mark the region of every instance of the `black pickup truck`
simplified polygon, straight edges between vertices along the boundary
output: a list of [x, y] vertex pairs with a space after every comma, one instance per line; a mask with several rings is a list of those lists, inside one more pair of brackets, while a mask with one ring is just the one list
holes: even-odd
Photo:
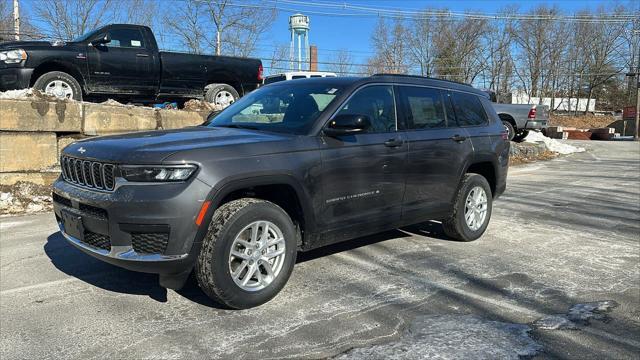
[[262, 80], [262, 65], [259, 59], [242, 58], [223, 56], [209, 56], [159, 51], [154, 35], [149, 27], [137, 25], [114, 24], [102, 27], [69, 42], [51, 42], [39, 41], [9, 42], [0, 44], [0, 91], [33, 87], [56, 97], [80, 100], [84, 97], [108, 97], [138, 102], [148, 102], [170, 100], [182, 101], [193, 98], [202, 99], [225, 107], [241, 96], [257, 88]]

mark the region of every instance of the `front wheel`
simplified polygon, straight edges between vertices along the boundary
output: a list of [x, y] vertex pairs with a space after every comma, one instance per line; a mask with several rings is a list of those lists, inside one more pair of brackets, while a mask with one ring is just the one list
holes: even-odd
[[231, 308], [242, 309], [254, 307], [267, 302], [277, 295], [288, 281], [294, 267], [297, 251], [297, 229], [288, 215], [282, 208], [268, 201], [250, 198], [244, 198], [226, 203], [215, 211], [196, 264], [196, 277], [201, 288], [212, 299]]
[[67, 73], [58, 71], [53, 71], [44, 74], [39, 77], [34, 84], [34, 88], [45, 94], [55, 97], [62, 100], [71, 99], [78, 101], [82, 101], [82, 90], [80, 85], [77, 80]]
[[443, 221], [443, 227], [446, 234], [451, 238], [462, 241], [472, 241], [478, 239], [485, 231], [488, 225], [492, 211], [492, 193], [488, 181], [482, 176], [477, 174], [467, 173], [464, 177], [459, 187], [450, 217]]

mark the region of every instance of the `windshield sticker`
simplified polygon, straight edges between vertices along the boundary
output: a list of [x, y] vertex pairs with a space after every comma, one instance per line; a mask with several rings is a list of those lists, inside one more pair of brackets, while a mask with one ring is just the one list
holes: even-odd
[[141, 45], [141, 41], [137, 40], [131, 40], [131, 46], [136, 47], [140, 47]]
[[333, 94], [339, 89], [335, 88], [333, 88], [328, 91], [326, 92], [329, 94]]

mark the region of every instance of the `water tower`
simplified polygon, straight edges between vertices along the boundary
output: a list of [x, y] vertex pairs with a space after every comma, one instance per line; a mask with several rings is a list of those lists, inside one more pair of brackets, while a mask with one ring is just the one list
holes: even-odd
[[309, 64], [309, 45], [308, 41], [309, 25], [309, 17], [298, 13], [289, 17], [289, 29], [291, 33], [290, 52], [290, 69], [294, 70], [295, 47], [296, 35], [297, 37], [297, 56], [298, 70], [302, 71], [302, 38], [304, 38], [304, 60], [305, 64]]

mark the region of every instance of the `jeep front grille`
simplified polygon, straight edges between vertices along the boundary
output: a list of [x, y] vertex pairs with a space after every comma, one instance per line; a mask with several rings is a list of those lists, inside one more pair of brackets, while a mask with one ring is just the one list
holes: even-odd
[[112, 191], [115, 186], [115, 165], [75, 158], [67, 156], [63, 156], [60, 161], [63, 177], [65, 181], [72, 183], [81, 187], [102, 190]]

